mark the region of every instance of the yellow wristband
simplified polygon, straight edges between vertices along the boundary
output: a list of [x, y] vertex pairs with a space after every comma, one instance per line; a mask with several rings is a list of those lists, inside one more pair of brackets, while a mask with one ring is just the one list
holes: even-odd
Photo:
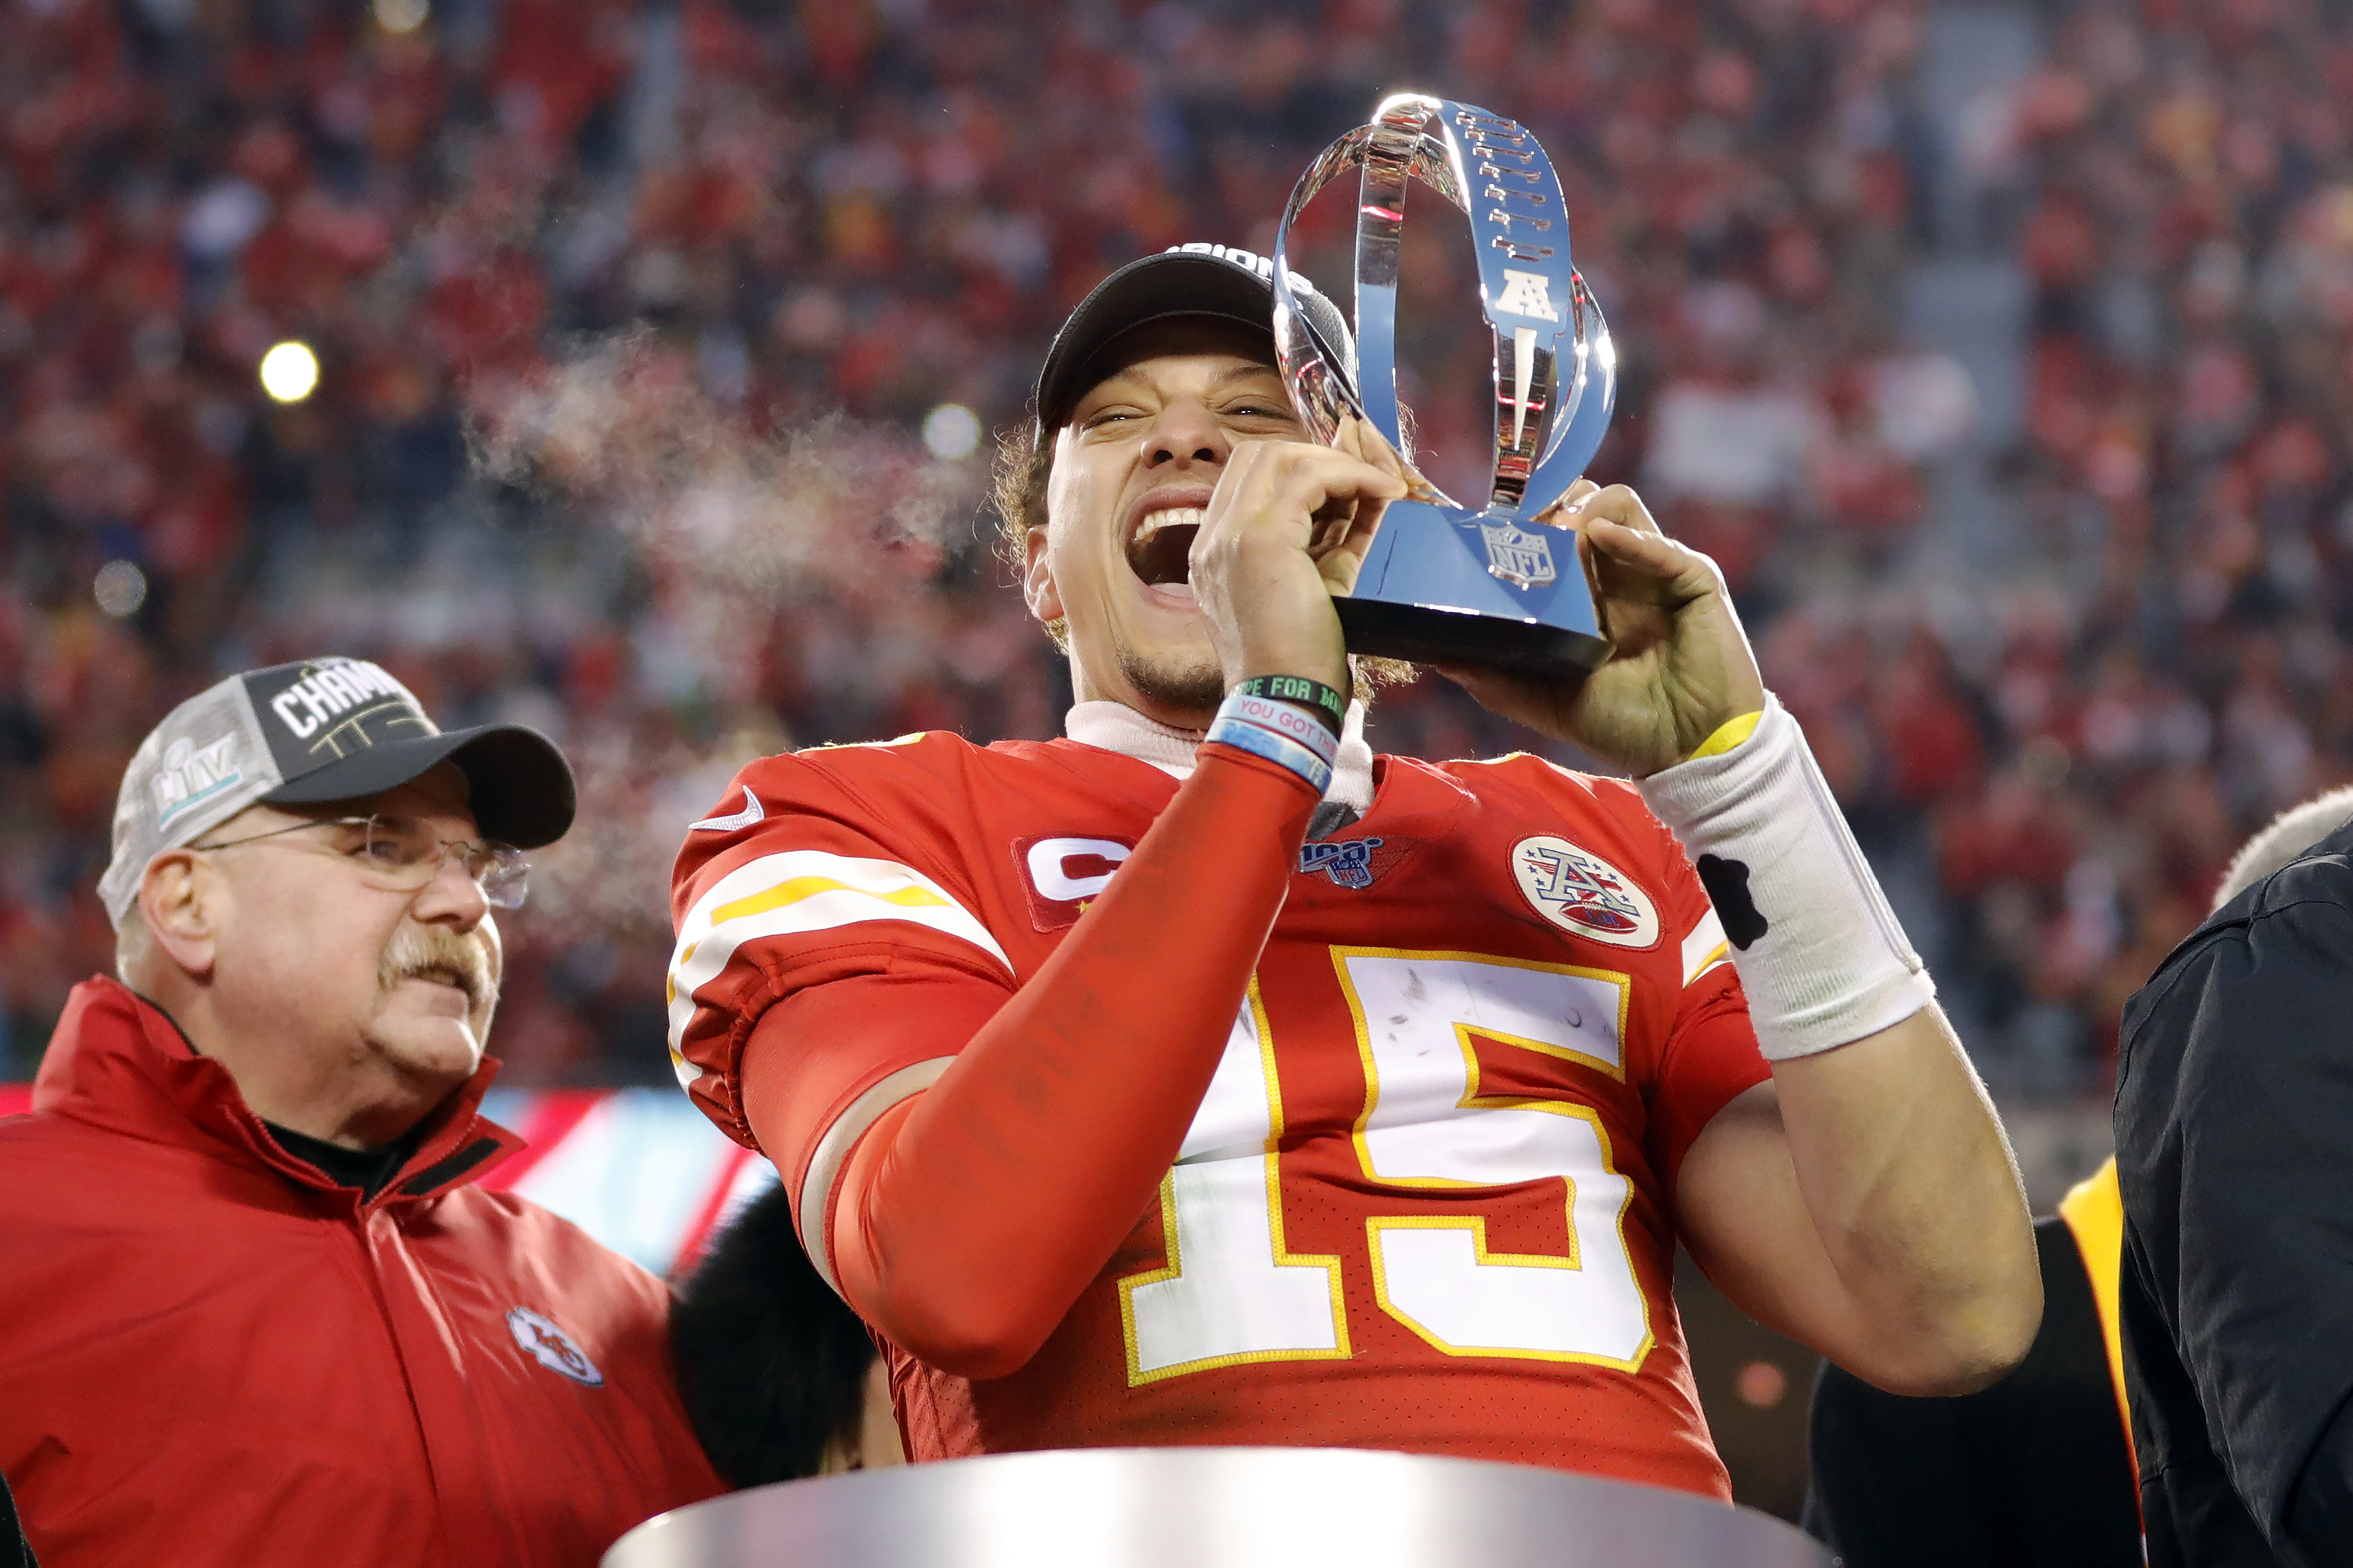
[[1722, 754], [1736, 748], [1752, 734], [1763, 718], [1762, 709], [1728, 720], [1684, 760], [1689, 761]]

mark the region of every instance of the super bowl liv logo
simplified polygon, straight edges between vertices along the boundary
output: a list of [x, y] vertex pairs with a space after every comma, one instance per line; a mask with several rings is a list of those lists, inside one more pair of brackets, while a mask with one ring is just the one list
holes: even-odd
[[151, 786], [155, 803], [157, 826], [165, 828], [179, 816], [242, 782], [242, 772], [234, 764], [235, 735], [230, 733], [200, 745], [185, 736], [173, 740], [164, 752], [161, 767]]

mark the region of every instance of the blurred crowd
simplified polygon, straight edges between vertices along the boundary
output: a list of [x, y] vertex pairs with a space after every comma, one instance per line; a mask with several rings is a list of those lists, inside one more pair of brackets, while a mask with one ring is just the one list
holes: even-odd
[[[583, 773], [584, 814], [511, 929], [512, 977], [496, 1047], [526, 1082], [659, 1078], [669, 856], [741, 760], [776, 747], [953, 726], [976, 740], [1056, 731], [1067, 679], [1023, 611], [978, 508], [993, 431], [1016, 425], [1052, 327], [1105, 270], [1143, 252], [1198, 238], [1267, 250], [1289, 185], [1312, 153], [1399, 86], [1481, 101], [1535, 129], [1564, 171], [1577, 253], [1625, 356], [1619, 416], [1595, 476], [1641, 481], [1671, 530], [1713, 553], [1990, 1070], [2054, 1094], [2094, 1092], [2119, 1003], [2192, 921], [2242, 831], [2348, 770], [2353, 675], [2337, 636], [2353, 531], [2341, 469], [2353, 359], [2353, 36], [2319, 0], [2092, 0], [2032, 7], [2042, 64], [1948, 124], [1914, 89], [1932, 13], [1915, 0], [0, 0], [0, 1077], [28, 1075], [67, 986], [111, 960], [94, 887], [120, 770], [156, 716], [227, 669], [328, 650], [381, 659], [448, 723], [522, 718], [559, 737]], [[1956, 168], [2031, 284], [2026, 434], [1990, 455], [2025, 551], [1958, 586], [1919, 564], [1940, 473], [1984, 456], [1968, 376], [1905, 336], [1900, 300]], [[1486, 441], [1466, 251], [1427, 221], [1413, 230], [1404, 356], [1432, 475], [1465, 487]], [[1374, 733], [1389, 749], [1447, 754], [1528, 744], [1433, 677], [1383, 696]], [[256, 366], [287, 338], [315, 351], [316, 393], [273, 403]], [[1345, 195], [1310, 215], [1310, 270], [1345, 285]]]

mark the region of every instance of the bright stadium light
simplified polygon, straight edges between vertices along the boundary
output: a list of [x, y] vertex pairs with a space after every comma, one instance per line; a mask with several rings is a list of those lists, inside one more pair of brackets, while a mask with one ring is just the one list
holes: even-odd
[[373, 0], [372, 12], [378, 26], [385, 32], [397, 35], [410, 33], [423, 25], [429, 14], [428, 0]]
[[121, 618], [134, 615], [143, 604], [148, 593], [148, 584], [142, 570], [133, 563], [124, 560], [115, 560], [106, 563], [97, 572], [93, 584], [93, 595], [100, 609], [109, 616]]
[[306, 399], [316, 387], [320, 375], [320, 365], [314, 352], [302, 342], [289, 340], [276, 344], [264, 354], [259, 366], [259, 379], [266, 393], [277, 402], [290, 404]]
[[979, 443], [981, 428], [977, 416], [968, 407], [951, 403], [935, 406], [926, 417], [922, 428], [924, 444], [934, 456], [945, 460], [957, 460], [970, 456]]

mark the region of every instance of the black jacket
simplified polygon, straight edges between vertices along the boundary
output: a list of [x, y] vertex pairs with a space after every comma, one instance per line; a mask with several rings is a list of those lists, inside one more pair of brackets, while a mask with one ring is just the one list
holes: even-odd
[[5, 1476], [0, 1476], [0, 1568], [38, 1568], [33, 1552], [25, 1537]]
[[784, 1188], [778, 1184], [754, 1200], [715, 1241], [670, 1313], [671, 1346], [682, 1398], [700, 1441], [718, 1472], [737, 1489], [818, 1474], [830, 1443], [855, 1449], [869, 1371], [879, 1352], [860, 1319], [823, 1280], [802, 1249]]
[[1826, 1362], [1817, 1380], [1809, 1426], [1810, 1480], [1803, 1524], [1852, 1568], [2138, 1568], [2143, 1559], [2129, 1460], [2100, 1317], [2082, 1251], [2065, 1222], [2052, 1215], [2035, 1226], [2046, 1302], [2041, 1326], [2026, 1358], [2005, 1379], [1977, 1394], [1953, 1398], [1911, 1398], [1884, 1393]]
[[2115, 1121], [2126, 1224], [2119, 1310], [2151, 1568], [2228, 1568], [2353, 1563], [2353, 859], [2352, 826], [2226, 904], [2173, 952], [2125, 1009]]

